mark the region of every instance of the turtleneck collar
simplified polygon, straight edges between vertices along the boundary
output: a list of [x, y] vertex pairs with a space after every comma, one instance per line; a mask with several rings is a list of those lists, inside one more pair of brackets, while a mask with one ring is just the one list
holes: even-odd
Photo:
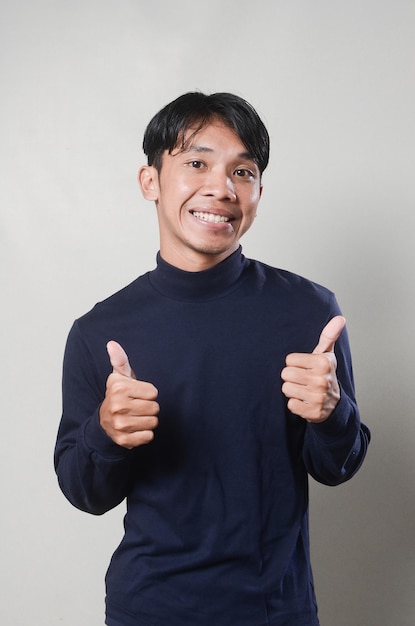
[[219, 264], [207, 270], [192, 272], [182, 270], [164, 261], [158, 252], [156, 269], [149, 273], [149, 281], [154, 288], [166, 296], [178, 300], [199, 302], [216, 299], [230, 292], [240, 284], [245, 269], [249, 265], [249, 261], [243, 256], [241, 247]]

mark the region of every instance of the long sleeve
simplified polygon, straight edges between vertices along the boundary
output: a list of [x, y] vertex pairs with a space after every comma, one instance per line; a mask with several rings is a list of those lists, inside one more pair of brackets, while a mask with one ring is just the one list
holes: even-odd
[[337, 371], [341, 394], [340, 400], [334, 412], [325, 422], [316, 424], [308, 423], [304, 440], [303, 459], [308, 473], [319, 482], [333, 486], [349, 480], [357, 471], [363, 462], [370, 439], [369, 429], [361, 423], [359, 412], [355, 398], [351, 359], [348, 338], [345, 329], [336, 345]]
[[61, 489], [70, 502], [78, 508], [93, 514], [101, 514], [119, 504], [130, 491], [131, 469], [135, 454], [114, 443], [101, 428], [99, 421], [99, 408], [105, 394], [106, 377], [109, 373], [98, 367], [82, 337], [76, 321], [69, 335], [65, 352], [63, 374], [63, 413], [55, 450], [55, 467]]

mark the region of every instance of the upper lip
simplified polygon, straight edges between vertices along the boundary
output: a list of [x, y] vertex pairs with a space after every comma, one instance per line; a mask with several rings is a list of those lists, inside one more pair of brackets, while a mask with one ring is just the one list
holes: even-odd
[[233, 220], [235, 219], [235, 215], [229, 211], [225, 210], [221, 208], [211, 207], [205, 207], [201, 206], [203, 207], [194, 207], [190, 209], [191, 214], [192, 213], [197, 212], [206, 213], [210, 213], [216, 215], [217, 215], [228, 218], [229, 220]]

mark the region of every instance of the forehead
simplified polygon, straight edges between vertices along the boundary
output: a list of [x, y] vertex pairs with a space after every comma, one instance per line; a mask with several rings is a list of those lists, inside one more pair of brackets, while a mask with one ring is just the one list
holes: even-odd
[[182, 138], [178, 140], [176, 147], [171, 155], [192, 153], [219, 154], [226, 155], [231, 158], [240, 158], [254, 160], [252, 156], [235, 131], [235, 130], [219, 120], [215, 120], [207, 123], [201, 128], [195, 125], [188, 128], [183, 134]]

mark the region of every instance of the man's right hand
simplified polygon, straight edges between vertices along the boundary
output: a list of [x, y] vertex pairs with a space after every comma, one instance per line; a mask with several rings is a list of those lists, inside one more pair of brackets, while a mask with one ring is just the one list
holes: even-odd
[[116, 444], [129, 449], [148, 443], [153, 440], [154, 434], [153, 430], [158, 426], [158, 420], [159, 406], [157, 402], [158, 390], [150, 383], [136, 380], [135, 375], [131, 368], [127, 355], [121, 345], [114, 341], [110, 341], [107, 345], [107, 349], [113, 371], [108, 377], [105, 398], [100, 409], [100, 422], [101, 426], [107, 434]]

